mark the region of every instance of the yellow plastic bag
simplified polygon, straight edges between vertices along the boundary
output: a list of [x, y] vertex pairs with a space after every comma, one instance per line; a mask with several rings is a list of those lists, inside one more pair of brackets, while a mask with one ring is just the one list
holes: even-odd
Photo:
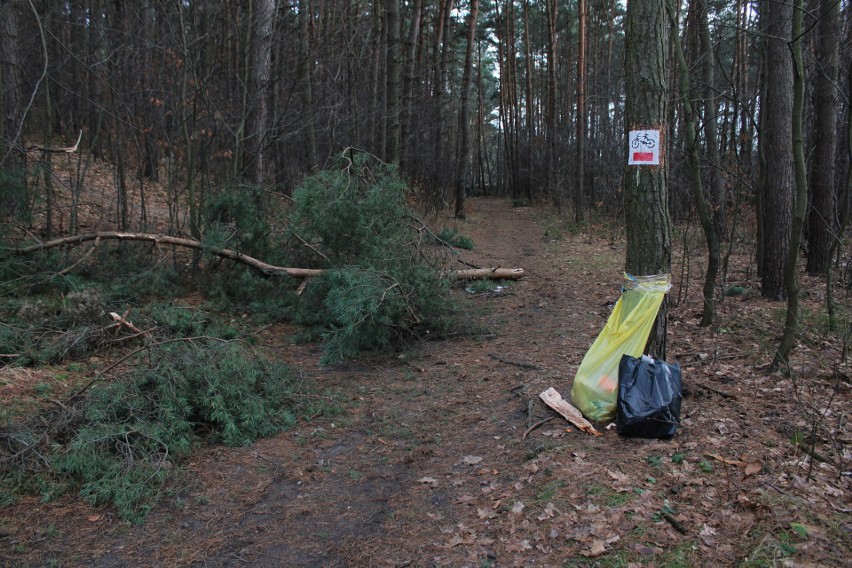
[[597, 421], [611, 420], [615, 417], [618, 389], [618, 368], [623, 354], [640, 357], [646, 345], [650, 332], [663, 299], [671, 286], [669, 274], [636, 277], [625, 273], [624, 290], [605, 326], [584, 357], [575, 377], [572, 389], [573, 404], [588, 418]]

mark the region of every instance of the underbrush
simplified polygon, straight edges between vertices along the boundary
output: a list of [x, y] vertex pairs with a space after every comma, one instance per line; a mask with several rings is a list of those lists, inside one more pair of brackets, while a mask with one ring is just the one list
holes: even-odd
[[[178, 464], [200, 443], [244, 445], [294, 424], [301, 414], [316, 415], [328, 410], [309, 405], [292, 373], [283, 365], [273, 365], [256, 356], [250, 348], [251, 327], [289, 320], [304, 326], [306, 335], [323, 341], [325, 364], [371, 351], [386, 352], [414, 340], [463, 333], [447, 272], [450, 244], [434, 236], [408, 207], [408, 189], [394, 168], [365, 153], [349, 151], [327, 170], [309, 177], [295, 193], [289, 211], [257, 188], [225, 188], [212, 192], [206, 205], [200, 250], [150, 243], [93, 239], [86, 246], [57, 247], [15, 255], [15, 243], [0, 248], [0, 310], [0, 365], [42, 367], [72, 361], [87, 365], [92, 382], [73, 395], [45, 384], [50, 396], [38, 410], [7, 404], [0, 412], [0, 502], [28, 492], [51, 499], [72, 489], [94, 504], [113, 503], [125, 518], [141, 520]], [[323, 274], [309, 281], [263, 274], [214, 254], [226, 248], [276, 265], [324, 269]], [[444, 234], [460, 247], [462, 234]]]

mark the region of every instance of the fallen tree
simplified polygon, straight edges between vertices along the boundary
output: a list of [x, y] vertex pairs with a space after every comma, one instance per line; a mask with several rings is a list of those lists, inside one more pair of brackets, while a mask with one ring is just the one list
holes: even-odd
[[[20, 255], [29, 254], [63, 246], [74, 246], [95, 240], [95, 247], [102, 240], [114, 240], [150, 242], [159, 245], [174, 245], [199, 250], [246, 265], [263, 274], [271, 276], [289, 276], [295, 278], [311, 278], [323, 273], [325, 269], [317, 269], [275, 266], [234, 250], [216, 247], [211, 247], [192, 239], [157, 234], [105, 231], [64, 237], [25, 247], [6, 249]], [[524, 276], [524, 270], [520, 268], [476, 268], [448, 271], [447, 275], [458, 280], [495, 279], [506, 280], [518, 280]]]

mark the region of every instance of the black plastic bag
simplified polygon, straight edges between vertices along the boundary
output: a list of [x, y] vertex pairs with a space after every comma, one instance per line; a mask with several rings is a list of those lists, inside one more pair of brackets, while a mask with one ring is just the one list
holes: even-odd
[[670, 438], [674, 436], [678, 425], [682, 398], [682, 386], [681, 371], [678, 364], [670, 364], [645, 356], [638, 358], [623, 354], [619, 367], [619, 384], [616, 413], [616, 425], [618, 434], [631, 437], [656, 438]]

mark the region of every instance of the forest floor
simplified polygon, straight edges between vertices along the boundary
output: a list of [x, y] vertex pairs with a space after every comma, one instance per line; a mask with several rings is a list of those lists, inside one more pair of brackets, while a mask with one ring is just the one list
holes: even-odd
[[[734, 257], [727, 284], [741, 286], [743, 294], [723, 299], [715, 326], [698, 328], [703, 252], [695, 229], [676, 244], [674, 286], [670, 294], [668, 359], [682, 364], [685, 394], [677, 437], [668, 441], [621, 438], [603, 423], [600, 437], [589, 436], [556, 418], [528, 432], [530, 425], [554, 414], [539, 401], [539, 393], [553, 386], [569, 401], [574, 373], [618, 297], [625, 252], [624, 234], [607, 227], [594, 227], [590, 234], [571, 234], [546, 211], [491, 199], [470, 199], [468, 221], [440, 220], [473, 239], [474, 251], [464, 251], [464, 260], [481, 266], [524, 267], [526, 278], [496, 292], [474, 294], [458, 290], [470, 318], [488, 332], [485, 337], [422, 342], [393, 358], [367, 358], [329, 367], [320, 366], [320, 346], [294, 342], [295, 328], [281, 325], [258, 330], [259, 344], [269, 357], [295, 367], [344, 411], [336, 418], [318, 418], [245, 448], [207, 447], [193, 455], [140, 526], [124, 521], [109, 507], [94, 508], [72, 494], [47, 504], [32, 496], [0, 511], [0, 563], [11, 566], [303, 566], [307, 567], [534, 566], [842, 566], [852, 558], [852, 430], [849, 419], [852, 395], [840, 340], [825, 331], [821, 305], [825, 285], [806, 279], [805, 331], [793, 354], [794, 375], [786, 376], [767, 367], [782, 329], [783, 305], [759, 298], [748, 257]], [[36, 371], [4, 369], [2, 398], [30, 396]]]

